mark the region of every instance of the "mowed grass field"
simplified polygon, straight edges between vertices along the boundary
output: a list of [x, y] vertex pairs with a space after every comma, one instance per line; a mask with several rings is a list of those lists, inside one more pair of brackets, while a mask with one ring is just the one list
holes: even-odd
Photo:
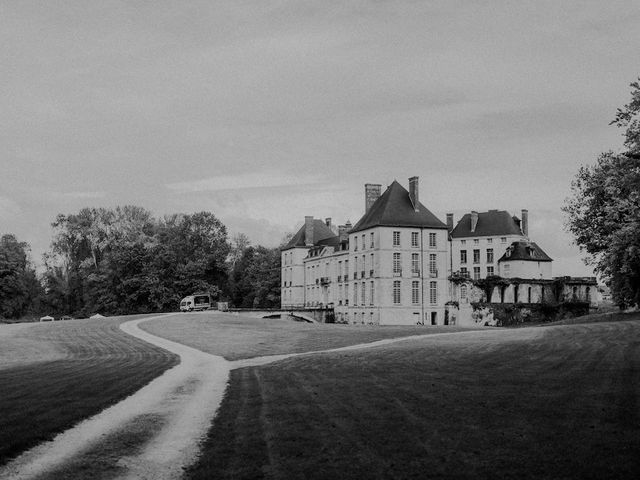
[[640, 479], [640, 315], [633, 321], [486, 331], [411, 340], [364, 350], [337, 352], [298, 357], [263, 366], [232, 370], [229, 387], [204, 447], [199, 464], [188, 472], [190, 478], [348, 479], [465, 478]]
[[202, 312], [178, 314], [149, 322], [141, 323], [140, 328], [158, 336], [191, 346], [205, 352], [221, 356], [229, 360], [236, 360], [262, 356], [306, 352], [330, 349], [391, 338], [449, 332], [457, 332], [473, 330], [467, 327], [441, 326], [383, 326], [327, 324], [312, 324], [290, 320], [251, 318], [230, 314]]
[[29, 324], [0, 325], [0, 464], [4, 464], [12, 457], [70, 427], [79, 421], [100, 411], [133, 393], [179, 361], [177, 356], [125, 334], [117, 327], [121, 322], [141, 316], [129, 316], [116, 318]]

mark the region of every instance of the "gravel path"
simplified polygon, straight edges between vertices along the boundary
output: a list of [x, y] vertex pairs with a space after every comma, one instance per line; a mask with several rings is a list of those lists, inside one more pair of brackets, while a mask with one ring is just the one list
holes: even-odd
[[93, 477], [99, 478], [174, 479], [180, 477], [184, 467], [190, 465], [197, 456], [199, 442], [206, 434], [224, 393], [229, 373], [229, 363], [224, 359], [147, 333], [138, 328], [139, 323], [161, 317], [151, 317], [123, 323], [120, 327], [126, 332], [181, 356], [181, 363], [168, 371], [126, 399], [25, 453], [0, 469], [0, 479], [64, 478], [68, 479]]
[[176, 479], [181, 477], [184, 470], [196, 460], [201, 440], [205, 437], [221, 401], [232, 369], [266, 364], [296, 356], [376, 347], [402, 341], [415, 341], [446, 337], [472, 336], [484, 342], [506, 336], [521, 337], [533, 337], [542, 333], [534, 330], [514, 332], [475, 332], [447, 333], [396, 338], [320, 351], [259, 357], [230, 362], [221, 357], [202, 352], [193, 348], [147, 333], [138, 327], [139, 323], [165, 317], [163, 316], [139, 319], [123, 323], [120, 328], [129, 334], [179, 355], [182, 363], [168, 371], [131, 396], [48, 441], [28, 451], [0, 469], [0, 479], [81, 479], [88, 478], [159, 479]]

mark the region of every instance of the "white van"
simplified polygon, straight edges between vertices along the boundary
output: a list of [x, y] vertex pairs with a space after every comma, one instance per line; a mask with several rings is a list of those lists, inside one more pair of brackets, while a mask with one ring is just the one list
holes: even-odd
[[211, 299], [210, 295], [206, 294], [198, 294], [194, 295], [188, 296], [182, 299], [180, 303], [180, 311], [185, 312], [204, 310], [211, 308]]

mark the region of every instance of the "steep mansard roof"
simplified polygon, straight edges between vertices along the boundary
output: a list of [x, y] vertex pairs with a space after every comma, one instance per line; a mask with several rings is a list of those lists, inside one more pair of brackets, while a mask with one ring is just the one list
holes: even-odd
[[523, 235], [517, 217], [512, 217], [507, 211], [491, 210], [491, 211], [478, 213], [478, 219], [475, 231], [471, 232], [471, 214], [469, 213], [463, 216], [451, 233], [451, 238], [464, 238], [469, 237], [492, 236]]
[[379, 226], [412, 227], [416, 227], [440, 229], [445, 229], [448, 227], [425, 207], [422, 203], [418, 202], [418, 211], [416, 212], [413, 206], [407, 190], [395, 180], [356, 224], [350, 232], [351, 233]]
[[[327, 244], [329, 238], [336, 237], [336, 243], [337, 241], [337, 237], [333, 231], [320, 219], [314, 219], [313, 224], [313, 245], [316, 245], [320, 243]], [[286, 245], [283, 250], [295, 247], [302, 247], [306, 246], [306, 226], [303, 224], [302, 226]]]
[[[506, 253], [497, 262], [523, 260], [524, 261], [528, 261], [551, 262], [552, 260], [535, 242], [518, 241], [512, 243], [507, 249]], [[510, 255], [506, 254], [510, 252]]]

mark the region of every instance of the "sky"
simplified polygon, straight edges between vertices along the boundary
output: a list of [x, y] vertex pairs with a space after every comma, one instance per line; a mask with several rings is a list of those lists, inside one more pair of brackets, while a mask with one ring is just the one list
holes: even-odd
[[531, 236], [554, 260], [554, 275], [592, 275], [565, 229], [561, 208], [580, 165], [593, 164], [602, 151], [622, 151], [622, 131], [608, 124], [630, 97], [629, 84], [640, 76], [640, 1], [332, 1], [76, 1], [0, 1], [0, 234], [11, 233], [32, 246], [32, 261], [38, 265], [52, 238], [51, 224], [58, 213], [76, 213], [82, 208], [135, 204], [151, 210], [156, 215], [212, 211], [233, 234], [243, 232], [255, 243], [273, 247], [303, 224], [305, 215], [333, 219], [333, 223], [357, 222], [364, 212], [364, 183], [391, 184], [395, 178], [408, 189], [408, 177], [419, 176], [421, 202], [444, 221], [446, 213], [453, 212], [456, 220], [470, 210], [506, 209], [517, 216], [523, 207], [529, 210]]

